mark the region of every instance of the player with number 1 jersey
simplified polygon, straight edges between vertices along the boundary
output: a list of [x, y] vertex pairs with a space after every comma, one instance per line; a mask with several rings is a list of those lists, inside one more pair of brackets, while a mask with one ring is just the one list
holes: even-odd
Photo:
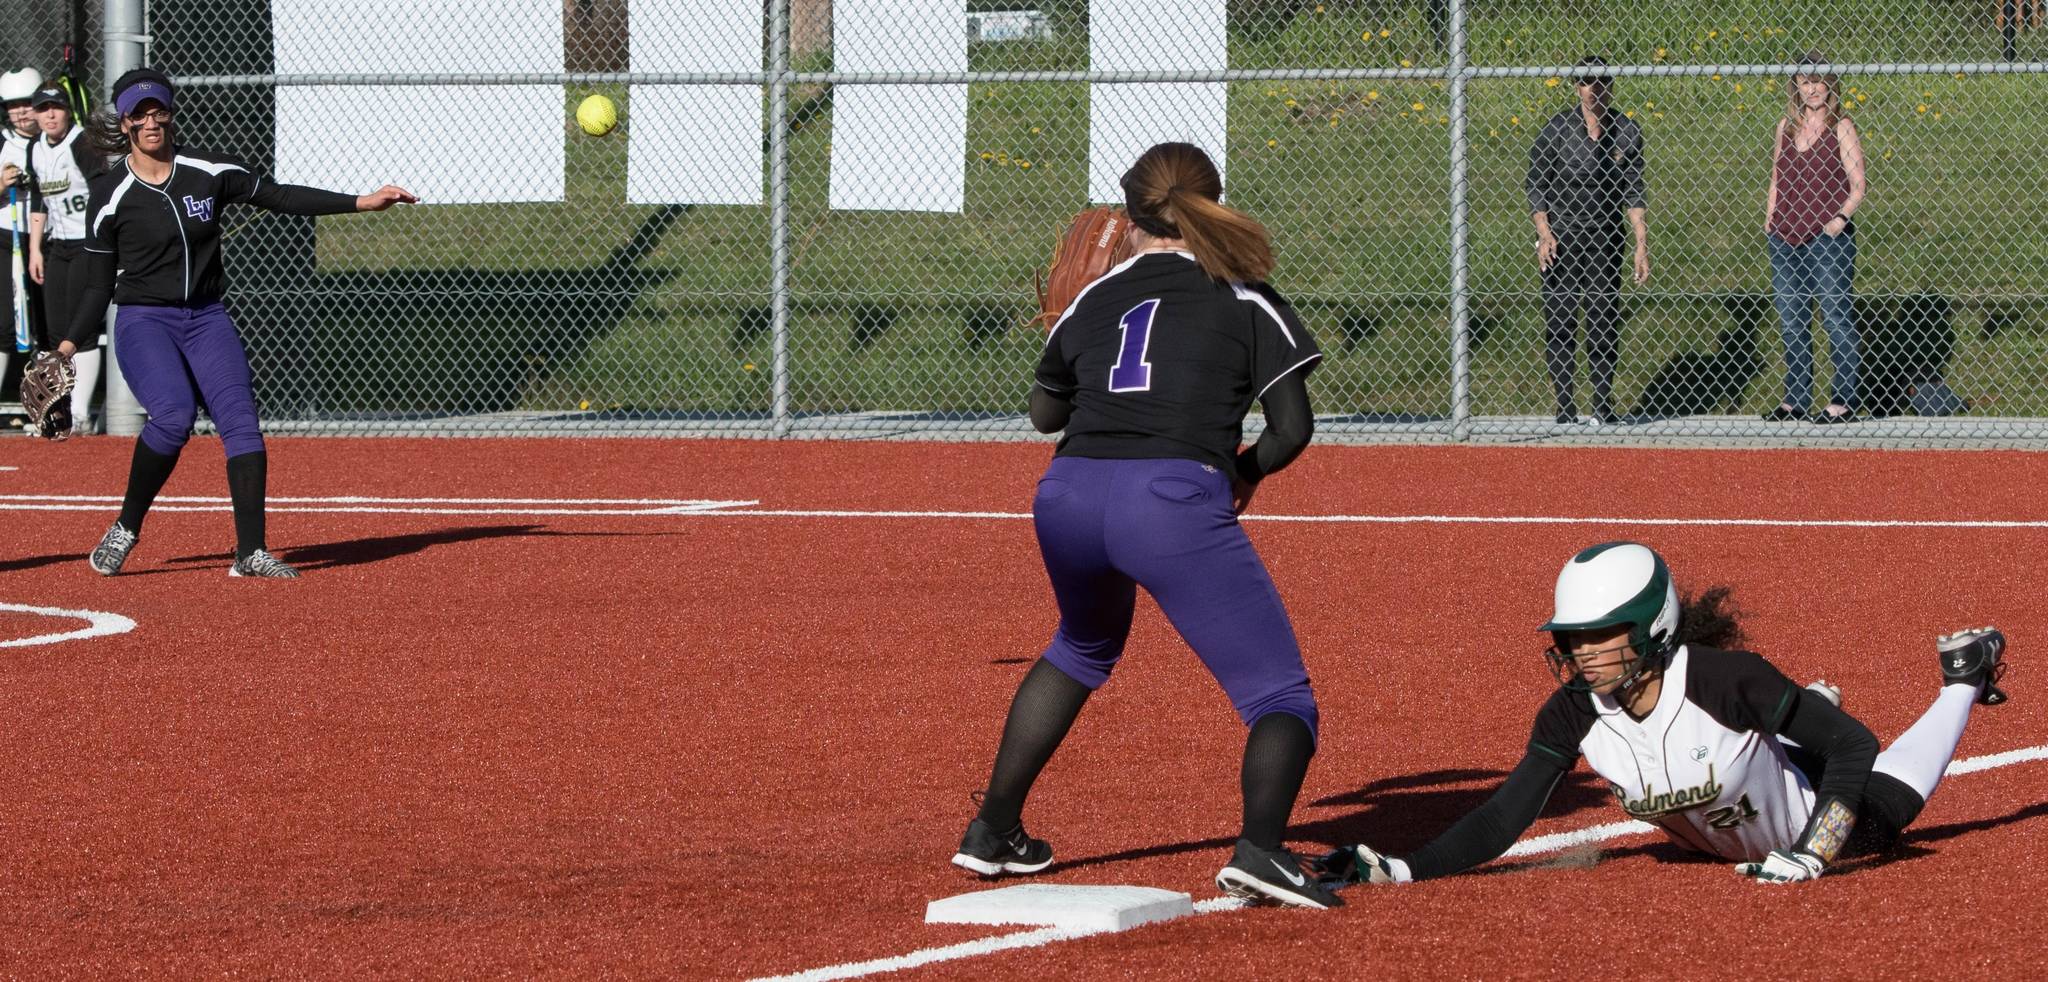
[[[1093, 690], [1105, 683], [1123, 655], [1139, 586], [1147, 591], [1214, 676], [1249, 729], [1242, 769], [1243, 825], [1236, 852], [1217, 878], [1221, 890], [1250, 899], [1323, 909], [1342, 902], [1307, 877], [1281, 840], [1315, 745], [1319, 714], [1296, 637], [1271, 576], [1237, 520], [1260, 482], [1296, 458], [1314, 431], [1304, 380], [1320, 357], [1315, 341], [1280, 295], [1262, 282], [1273, 266], [1267, 231], [1252, 218], [1220, 204], [1221, 178], [1206, 154], [1190, 144], [1168, 143], [1150, 148], [1124, 177], [1133, 256], [1085, 288], [1054, 325], [1037, 370], [1029, 414], [1040, 432], [1066, 431], [1033, 501], [1035, 528], [1061, 618], [1052, 639], [1015, 694], [987, 790], [952, 862], [982, 875], [1039, 871], [1051, 863], [1051, 846], [1025, 834], [1020, 817], [1026, 794]], [[1255, 400], [1265, 409], [1267, 428], [1253, 447], [1239, 451], [1243, 419]]]

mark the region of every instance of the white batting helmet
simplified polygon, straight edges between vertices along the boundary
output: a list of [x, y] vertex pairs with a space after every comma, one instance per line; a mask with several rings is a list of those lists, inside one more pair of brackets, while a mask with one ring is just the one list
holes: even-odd
[[0, 102], [10, 102], [30, 99], [43, 83], [43, 77], [37, 69], [25, 67], [11, 72], [0, 74]]

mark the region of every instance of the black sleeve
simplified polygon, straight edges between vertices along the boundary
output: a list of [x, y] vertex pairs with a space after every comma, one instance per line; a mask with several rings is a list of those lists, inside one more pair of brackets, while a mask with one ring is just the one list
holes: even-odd
[[1056, 394], [1040, 386], [1034, 386], [1030, 392], [1028, 408], [1029, 418], [1038, 432], [1048, 434], [1062, 431], [1070, 421], [1073, 411], [1072, 394]]
[[1236, 460], [1237, 473], [1245, 481], [1256, 483], [1291, 463], [1313, 438], [1314, 422], [1305, 381], [1306, 369], [1289, 373], [1274, 382], [1260, 399], [1266, 422], [1264, 431], [1254, 445], [1240, 452]]
[[70, 339], [75, 346], [83, 347], [85, 342], [105, 330], [106, 312], [113, 295], [115, 271], [112, 253], [88, 250], [80, 253], [79, 271], [75, 274], [83, 284], [77, 309], [70, 325], [52, 325], [54, 330], [66, 331], [58, 340]]
[[1405, 858], [1412, 879], [1421, 880], [1459, 873], [1501, 856], [1535, 820], [1558, 784], [1572, 766], [1532, 747], [1487, 800], [1425, 846]]
[[1529, 166], [1525, 178], [1525, 191], [1531, 213], [1548, 213], [1551, 208], [1551, 187], [1554, 170], [1551, 162], [1550, 143], [1550, 128], [1547, 123], [1539, 132], [1535, 142], [1531, 145]]
[[1630, 121], [1620, 132], [1620, 145], [1621, 190], [1624, 209], [1646, 208], [1644, 138], [1640, 127]]
[[1305, 379], [1322, 357], [1316, 340], [1287, 300], [1268, 284], [1258, 283], [1234, 288], [1241, 299], [1250, 301], [1253, 308], [1251, 332], [1251, 386], [1256, 398], [1263, 399], [1270, 387], [1292, 372]]
[[1459, 820], [1430, 843], [1405, 858], [1413, 878], [1419, 880], [1458, 873], [1497, 858], [1535, 821], [1560, 781], [1577, 763], [1579, 748], [1595, 719], [1585, 695], [1561, 689], [1554, 691], [1538, 713], [1524, 757], [1487, 801]]
[[311, 216], [352, 213], [356, 211], [356, 195], [302, 186], [278, 184], [237, 164], [221, 172], [222, 196], [224, 201], [251, 204], [274, 212]]
[[1805, 690], [1798, 690], [1783, 726], [1782, 735], [1820, 758], [1824, 764], [1812, 815], [1796, 847], [1831, 863], [1843, 848], [1862, 802], [1866, 785], [1880, 747], [1875, 736], [1866, 726], [1829, 701]]
[[1802, 689], [1760, 656], [1747, 651], [1724, 651], [1698, 646], [1687, 648], [1691, 666], [1686, 697], [1732, 731], [1755, 731], [1768, 735], [1780, 735]]
[[1070, 400], [1078, 387], [1078, 380], [1073, 364], [1065, 355], [1062, 344], [1064, 337], [1061, 333], [1061, 324], [1056, 324], [1043, 349], [1035, 373], [1035, 385], [1054, 395], [1061, 396]]
[[102, 220], [101, 213], [106, 206], [108, 191], [104, 181], [92, 180], [88, 182], [88, 207], [86, 213], [86, 229], [77, 275], [80, 285], [80, 299], [70, 325], [53, 325], [53, 330], [65, 331], [63, 337], [82, 347], [84, 340], [95, 336], [103, 330], [107, 307], [113, 297], [116, 268], [114, 253], [118, 223]]

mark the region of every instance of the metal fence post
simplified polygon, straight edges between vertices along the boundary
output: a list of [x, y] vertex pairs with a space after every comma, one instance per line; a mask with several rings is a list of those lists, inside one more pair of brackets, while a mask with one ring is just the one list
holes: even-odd
[[[108, 106], [112, 104], [112, 82], [122, 74], [145, 64], [146, 33], [145, 0], [105, 0], [103, 9], [102, 42], [103, 47], [102, 98]], [[115, 356], [114, 309], [109, 306], [105, 328], [107, 341], [103, 363], [105, 395], [104, 409], [108, 434], [118, 436], [135, 436], [141, 433], [145, 420], [145, 412], [127, 384]]]
[[772, 370], [773, 401], [772, 416], [774, 438], [787, 437], [791, 427], [789, 403], [788, 188], [788, 136], [787, 103], [789, 80], [789, 34], [790, 0], [774, 0], [771, 6], [769, 107]]
[[1448, 54], [1447, 79], [1449, 87], [1450, 244], [1451, 425], [1451, 438], [1455, 443], [1468, 441], [1471, 431], [1471, 366], [1470, 362], [1467, 215], [1467, 162], [1465, 133], [1467, 124], [1467, 50], [1463, 0], [1448, 0]]

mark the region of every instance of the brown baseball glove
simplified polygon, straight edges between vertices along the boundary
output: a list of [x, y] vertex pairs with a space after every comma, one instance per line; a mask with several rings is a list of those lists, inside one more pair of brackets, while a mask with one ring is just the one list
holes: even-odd
[[1057, 245], [1049, 275], [1035, 278], [1041, 313], [1032, 322], [1043, 328], [1049, 328], [1076, 299], [1086, 286], [1129, 257], [1126, 235], [1130, 219], [1120, 210], [1109, 207], [1097, 207], [1075, 215]]
[[53, 351], [40, 351], [24, 368], [20, 388], [22, 406], [31, 426], [36, 434], [47, 439], [61, 440], [68, 436], [72, 425], [70, 397], [76, 380], [76, 371], [70, 360]]

